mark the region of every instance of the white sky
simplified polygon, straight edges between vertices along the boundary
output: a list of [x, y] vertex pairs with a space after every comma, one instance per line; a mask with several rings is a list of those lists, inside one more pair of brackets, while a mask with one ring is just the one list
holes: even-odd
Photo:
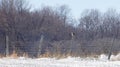
[[71, 12], [73, 15], [74, 16], [78, 18], [79, 16], [80, 18], [80, 13], [86, 9], [99, 9], [101, 11], [105, 11], [109, 8], [114, 8], [118, 10], [120, 9], [120, 0], [27, 0], [32, 6], [33, 8], [37, 9], [41, 7], [43, 5], [45, 5], [54, 6], [52, 7], [57, 6], [64, 5], [68, 5], [71, 10]]

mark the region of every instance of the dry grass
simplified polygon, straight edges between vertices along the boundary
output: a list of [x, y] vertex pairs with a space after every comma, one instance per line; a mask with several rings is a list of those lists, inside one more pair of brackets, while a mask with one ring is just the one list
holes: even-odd
[[23, 53], [23, 55], [21, 56], [28, 58], [29, 57], [27, 53]]
[[18, 55], [16, 51], [12, 51], [14, 52], [9, 56], [7, 57], [14, 58], [16, 58], [14, 59], [18, 58]]
[[23, 57], [29, 58], [27, 57], [29, 57], [27, 53], [23, 53], [21, 56], [15, 51], [13, 51], [12, 54], [11, 54], [7, 56], [1, 55], [0, 53], [0, 58], [5, 58], [3, 57], [12, 58], [16, 59], [22, 56]]
[[0, 58], [3, 58], [5, 56], [1, 54], [0, 53]]
[[37, 57], [40, 58], [49, 58], [47, 57], [51, 58], [55, 58], [58, 59], [70, 57], [70, 56], [73, 57], [74, 57], [74, 55], [70, 53], [65, 54], [59, 53], [61, 52], [53, 53], [46, 52], [46, 53], [39, 56]]
[[[79, 57], [84, 58], [89, 57], [94, 58], [98, 58], [101, 54], [100, 55], [94, 54], [92, 54], [92, 53], [88, 55], [83, 55], [85, 54], [80, 55], [75, 53], [73, 55], [71, 52], [65, 53], [67, 54], [63, 54], [60, 52], [54, 53], [46, 52], [46, 53], [41, 55], [35, 58], [53, 58], [60, 59], [70, 57]], [[18, 54], [16, 51], [13, 51], [12, 54], [11, 53], [8, 57], [7, 55], [8, 58], [12, 58], [16, 59], [20, 57], [23, 56], [21, 57], [29, 58], [29, 55], [26, 53], [24, 53], [20, 56]], [[118, 55], [113, 55], [111, 56], [111, 60], [116, 61], [116, 60], [120, 60], [120, 53], [116, 54]], [[4, 58], [5, 56], [4, 55], [0, 55], [0, 58]], [[76, 55], [75, 56], [75, 54], [76, 54]]]

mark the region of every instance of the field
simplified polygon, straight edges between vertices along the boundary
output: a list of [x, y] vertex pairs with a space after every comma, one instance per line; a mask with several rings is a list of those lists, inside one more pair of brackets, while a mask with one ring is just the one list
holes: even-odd
[[1, 58], [0, 61], [0, 67], [120, 67], [119, 55], [115, 56], [112, 56], [111, 60], [109, 60], [108, 62], [107, 57], [108, 56], [103, 55], [99, 56], [99, 58], [83, 58], [75, 57], [77, 58], [71, 57], [61, 59], [49, 58], [44, 58], [34, 59], [21, 57], [17, 58]]

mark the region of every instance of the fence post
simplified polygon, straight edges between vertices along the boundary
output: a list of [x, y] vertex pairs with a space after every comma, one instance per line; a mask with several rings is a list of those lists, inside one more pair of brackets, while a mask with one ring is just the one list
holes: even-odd
[[108, 60], [110, 60], [112, 53], [115, 40], [115, 38], [113, 38], [112, 45], [111, 45], [108, 57]]
[[42, 48], [42, 45], [44, 37], [42, 34], [39, 42], [38, 53], [38, 58], [40, 56]]
[[6, 57], [9, 56], [9, 38], [7, 34], [5, 36], [6, 48]]

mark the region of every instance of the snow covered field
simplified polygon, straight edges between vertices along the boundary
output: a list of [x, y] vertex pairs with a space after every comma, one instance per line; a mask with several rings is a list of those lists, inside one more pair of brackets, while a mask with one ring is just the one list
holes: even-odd
[[58, 59], [60, 60], [53, 58], [47, 58], [33, 59], [21, 57], [17, 59], [7, 58], [1, 58], [0, 61], [0, 67], [120, 67], [120, 61], [117, 60], [118, 56], [112, 56], [112, 60], [116, 60], [114, 61], [108, 61], [106, 56], [105, 55], [101, 55], [98, 59], [92, 58], [83, 58], [85, 59], [81, 58], [73, 58], [69, 57], [65, 59]]

